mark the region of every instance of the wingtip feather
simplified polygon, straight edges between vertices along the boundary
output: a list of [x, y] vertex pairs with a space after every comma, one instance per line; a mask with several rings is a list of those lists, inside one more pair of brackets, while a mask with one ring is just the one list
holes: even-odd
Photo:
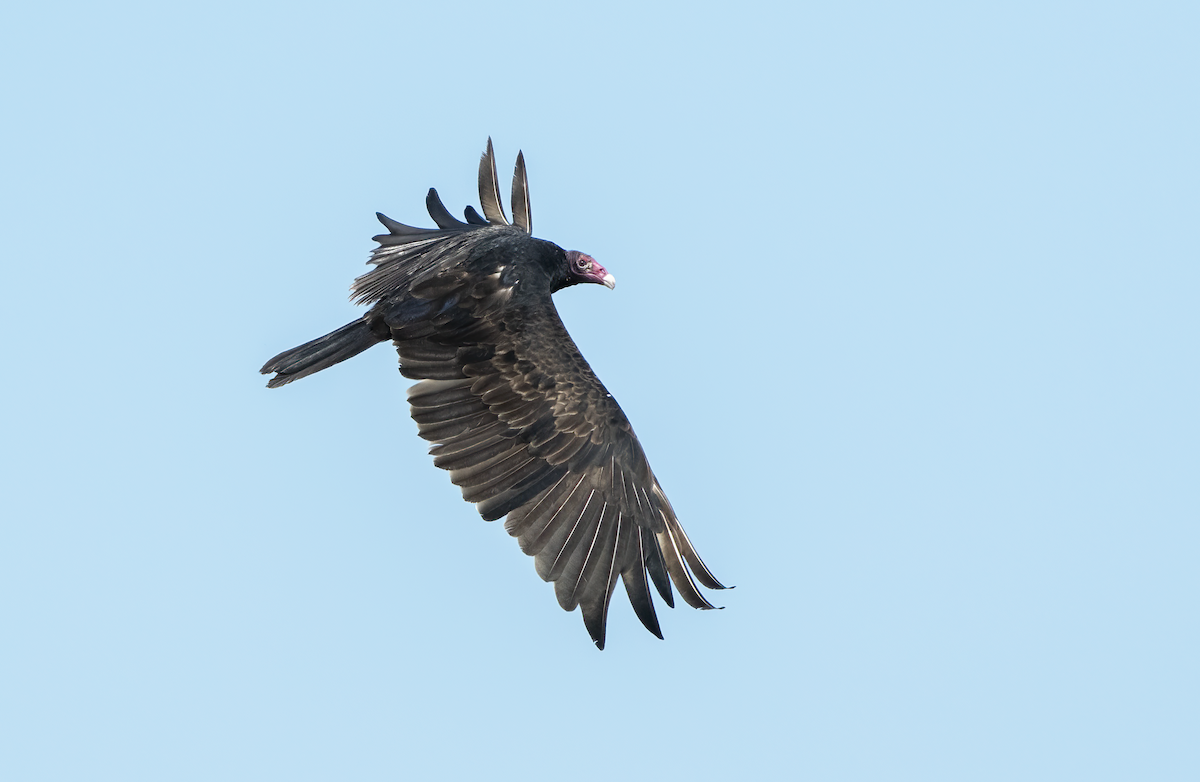
[[512, 182], [512, 195], [510, 203], [513, 213], [513, 224], [532, 235], [532, 223], [527, 173], [522, 151], [518, 151]]
[[508, 226], [509, 222], [504, 212], [499, 190], [499, 184], [492, 141], [489, 135], [486, 149], [480, 161], [478, 181], [481, 206], [486, 217], [491, 223]]

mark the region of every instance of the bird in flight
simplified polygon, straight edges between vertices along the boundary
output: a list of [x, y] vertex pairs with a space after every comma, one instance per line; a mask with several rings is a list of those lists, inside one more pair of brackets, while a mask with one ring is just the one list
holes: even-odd
[[582, 282], [615, 287], [614, 277], [591, 256], [533, 237], [524, 155], [518, 153], [511, 191], [512, 224], [504, 213], [490, 137], [477, 175], [483, 215], [468, 205], [463, 223], [450, 214], [433, 188], [427, 193], [426, 207], [437, 228], [415, 228], [376, 214], [388, 232], [372, 238], [379, 244], [368, 261], [376, 267], [353, 282], [352, 299], [371, 308], [364, 316], [330, 333], [273, 357], [261, 368], [273, 389], [337, 364], [387, 339], [397, 348], [402, 375], [419, 381], [408, 390], [408, 400], [421, 437], [432, 443], [431, 456], [487, 521], [506, 517], [505, 528], [534, 560], [539, 577], [554, 584], [558, 603], [569, 612], [579, 605], [587, 631], [598, 648], [604, 649], [608, 606], [619, 577], [641, 624], [662, 639], [649, 585], [673, 607], [672, 581], [689, 606], [713, 609], [698, 587], [724, 589], [699, 557], [672, 509], [625, 414], [591, 369], [564, 327], [551, 298], [554, 292]]

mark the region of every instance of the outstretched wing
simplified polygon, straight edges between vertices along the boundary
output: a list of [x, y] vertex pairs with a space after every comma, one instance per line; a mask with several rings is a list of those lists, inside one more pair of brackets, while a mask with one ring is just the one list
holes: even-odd
[[510, 293], [499, 265], [488, 274], [447, 273], [427, 280], [418, 293], [438, 315], [417, 324], [401, 313], [392, 323], [403, 374], [423, 381], [409, 389], [410, 410], [439, 465], [486, 520], [508, 516], [505, 527], [535, 559], [538, 575], [554, 584], [559, 603], [567, 611], [579, 606], [589, 633], [599, 649], [604, 647], [607, 610], [619, 577], [638, 617], [653, 634], [662, 637], [650, 592], [651, 582], [668, 605], [673, 605], [671, 581], [690, 606], [712, 609], [695, 582], [714, 589], [723, 588], [697, 555], [660, 486], [625, 415], [585, 361], [560, 320], [549, 295], [515, 305], [506, 302]]

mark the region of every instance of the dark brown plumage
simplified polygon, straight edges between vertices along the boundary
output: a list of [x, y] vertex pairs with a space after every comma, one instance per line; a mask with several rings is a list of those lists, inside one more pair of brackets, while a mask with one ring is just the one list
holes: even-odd
[[483, 216], [467, 206], [464, 223], [450, 215], [432, 188], [426, 206], [438, 229], [417, 229], [377, 215], [389, 232], [375, 237], [380, 246], [371, 255], [376, 268], [354, 281], [353, 299], [372, 308], [359, 320], [271, 359], [260, 371], [275, 374], [267, 386], [277, 387], [337, 363], [390, 338], [399, 353], [401, 374], [420, 381], [407, 394], [421, 437], [433, 443], [431, 454], [487, 521], [507, 516], [505, 527], [534, 558], [539, 576], [554, 583], [559, 604], [567, 611], [579, 606], [591, 638], [602, 650], [609, 602], [619, 577], [639, 619], [655, 636], [662, 637], [650, 592], [651, 583], [669, 606], [673, 605], [672, 582], [690, 606], [712, 608], [695, 583], [723, 589], [696, 553], [661, 488], [624, 413], [587, 364], [561, 322], [550, 294], [581, 281], [614, 286], [613, 277], [589, 256], [531, 236], [531, 217], [523, 156], [519, 155], [512, 189], [513, 225], [508, 224], [501, 202], [490, 138], [478, 172]]

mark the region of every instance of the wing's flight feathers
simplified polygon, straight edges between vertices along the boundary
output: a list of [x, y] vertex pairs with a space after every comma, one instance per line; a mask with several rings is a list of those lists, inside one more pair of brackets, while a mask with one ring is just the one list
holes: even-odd
[[486, 521], [498, 520], [525, 505], [536, 500], [568, 475], [564, 467], [549, 468], [529, 477], [510, 490], [487, 501], [478, 503], [477, 510]]
[[508, 220], [504, 213], [500, 195], [498, 178], [492, 142], [489, 136], [486, 149], [480, 161], [478, 180], [480, 199], [484, 215], [490, 223], [500, 225], [509, 225]]
[[516, 162], [511, 189], [512, 194], [510, 204], [513, 214], [513, 224], [528, 233], [532, 234], [532, 223], [528, 184], [525, 163], [523, 156], [523, 152], [519, 151]]
[[602, 584], [606, 587], [609, 583], [622, 522], [622, 514], [616, 506], [605, 502], [602, 507], [596, 531], [582, 553], [581, 562], [577, 575], [570, 579], [571, 601], [577, 604], [587, 603], [587, 596]]
[[[426, 229], [409, 226], [394, 220], [379, 212], [375, 213], [380, 223], [384, 225], [392, 235], [420, 235], [432, 233], [434, 229]], [[375, 241], [380, 239], [376, 236]]]
[[606, 544], [598, 557], [591, 560], [595, 565], [586, 567], [584, 577], [590, 580], [575, 589], [585, 626], [598, 649], [604, 650], [608, 610], [616, 581], [622, 571], [618, 561], [619, 552], [630, 550], [630, 537], [628, 531], [632, 525], [623, 521], [621, 514], [616, 512], [616, 530], [605, 537]]
[[678, 544], [672, 531], [669, 526], [664, 532], [656, 533], [660, 548], [667, 571], [685, 601], [694, 608], [707, 609], [717, 608], [703, 597], [684, 563], [679, 551]]
[[649, 631], [659, 638], [663, 638], [649, 590], [644, 550], [645, 544], [644, 537], [650, 533], [629, 523], [626, 527], [626, 533], [631, 540], [629, 548], [632, 561], [621, 566], [621, 573], [626, 593], [638, 618]]
[[[460, 222], [455, 228], [421, 229], [421, 233], [386, 234], [374, 237], [380, 245], [373, 251], [369, 263], [377, 267], [357, 278], [352, 287], [352, 300], [361, 304], [371, 304], [390, 298], [390, 309], [410, 307], [413, 299], [431, 300], [438, 296], [450, 297], [473, 292], [469, 289], [464, 291], [464, 283], [497, 285], [494, 280], [473, 278], [461, 265], [476, 249], [494, 241], [504, 233], [525, 237], [518, 229], [506, 226], [473, 226]], [[447, 318], [456, 317], [475, 323], [468, 312], [456, 311], [435, 320], [425, 319], [419, 333], [397, 330], [400, 325], [388, 321], [393, 328], [393, 338], [399, 342], [455, 328]], [[446, 298], [444, 312], [448, 312], [457, 302]], [[464, 338], [471, 336], [464, 332], [457, 335]], [[394, 296], [402, 291], [406, 296]]]
[[711, 589], [727, 589], [715, 577], [700, 558], [679, 522], [669, 500], [666, 496], [656, 478], [651, 478], [652, 482], [650, 493], [661, 510], [666, 529], [670, 533], [679, 553], [689, 568], [703, 585]]
[[[555, 582], [567, 566], [571, 554], [576, 550], [580, 539], [588, 534], [587, 530], [595, 523], [599, 516], [599, 504], [596, 500], [596, 490], [590, 486], [590, 481], [585, 480], [583, 485], [571, 494], [543, 531], [540, 539], [534, 545], [539, 549], [535, 557], [535, 566], [543, 580]], [[569, 603], [570, 589], [567, 585], [560, 592], [556, 586], [559, 602], [567, 611], [574, 607]]]
[[477, 469], [476, 464], [486, 465], [496, 459], [516, 451], [519, 444], [514, 444], [512, 440], [502, 438], [497, 436], [488, 438], [482, 441], [474, 448], [468, 451], [445, 453], [435, 456], [434, 461], [435, 466], [451, 472], [452, 476], [452, 482], [456, 482], [453, 477], [456, 472], [460, 473], [467, 469]]
[[[488, 310], [483, 302], [496, 292], [488, 285], [478, 289], [479, 278], [459, 280], [451, 274], [425, 283], [418, 291], [435, 299], [450, 295], [453, 285], [467, 286], [471, 296], [459, 295], [457, 307], [467, 309], [453, 338], [443, 333], [439, 340], [461, 345], [464, 334], [488, 344], [461, 347], [417, 341], [399, 346], [405, 373], [416, 367], [432, 376], [455, 376], [445, 364], [453, 365], [457, 379], [418, 384], [409, 394], [413, 417], [423, 438], [432, 441], [435, 464], [445, 470], [486, 520], [508, 517], [504, 527], [533, 558], [540, 578], [553, 583], [557, 602], [566, 610], [580, 609], [592, 640], [602, 649], [608, 608], [617, 579], [621, 578], [636, 616], [653, 635], [663, 636], [650, 591], [651, 582], [669, 607], [674, 605], [673, 581], [686, 603], [698, 608], [714, 608], [699, 591], [697, 581], [711, 588], [721, 588], [688, 539], [635, 440], [626, 429], [596, 430], [600, 418], [540, 384], [555, 377], [556, 365], [497, 327], [499, 315]], [[432, 365], [444, 361], [441, 371]]]
[[673, 536], [686, 563], [699, 582], [707, 588], [721, 590], [729, 588], [721, 584], [702, 561], [684, 530], [672, 513], [667, 518], [667, 524]]
[[[352, 300], [360, 304], [369, 304], [402, 290], [438, 263], [447, 264], [463, 260], [472, 242], [450, 242], [455, 238], [484, 229], [510, 226], [502, 206], [492, 141], [489, 137], [487, 147], [480, 161], [478, 181], [483, 216], [470, 205], [464, 210], [465, 222], [454, 217], [445, 206], [435, 188], [430, 188], [426, 197], [426, 207], [437, 228], [431, 229], [408, 226], [377, 212], [377, 218], [389, 232], [372, 237], [380, 246], [374, 250], [369, 262], [381, 268], [360, 277], [352, 288]], [[521, 210], [517, 229], [530, 233], [530, 221], [528, 191], [523, 158], [519, 153], [517, 171], [514, 175], [514, 208]]]
[[642, 530], [642, 535], [645, 542], [643, 549], [643, 565], [660, 596], [668, 606], [673, 608], [675, 604], [671, 584], [664, 561], [657, 534], [647, 530]]
[[603, 533], [607, 506], [597, 491], [593, 490], [590, 494], [588, 501], [578, 519], [574, 524], [550, 568], [548, 580], [554, 581], [556, 594], [560, 604], [566, 610], [573, 610], [578, 603], [576, 596], [576, 584], [581, 577], [590, 552]]
[[579, 604], [581, 595], [586, 592], [588, 582], [594, 580], [597, 568], [603, 563], [607, 564], [608, 557], [603, 553], [610, 543], [616, 545], [615, 526], [619, 512], [606, 501], [601, 498], [596, 527], [588, 538], [581, 540], [569, 569], [564, 572], [565, 578], [560, 578], [570, 596], [569, 601], [574, 605]]
[[563, 469], [563, 475], [534, 500], [509, 514], [505, 527], [509, 534], [518, 538], [518, 543], [523, 552], [532, 556], [541, 552], [542, 535], [558, 516], [561, 509], [574, 493], [578, 490], [587, 476], [573, 474]]
[[473, 503], [480, 503], [505, 496], [518, 487], [536, 481], [551, 468], [540, 460], [529, 457], [522, 448], [500, 461], [480, 474], [472, 477], [470, 485], [464, 487], [463, 495], [466, 500]]
[[455, 218], [444, 205], [434, 187], [429, 189], [426, 199], [426, 205], [429, 215], [442, 230], [468, 230], [471, 226]]

